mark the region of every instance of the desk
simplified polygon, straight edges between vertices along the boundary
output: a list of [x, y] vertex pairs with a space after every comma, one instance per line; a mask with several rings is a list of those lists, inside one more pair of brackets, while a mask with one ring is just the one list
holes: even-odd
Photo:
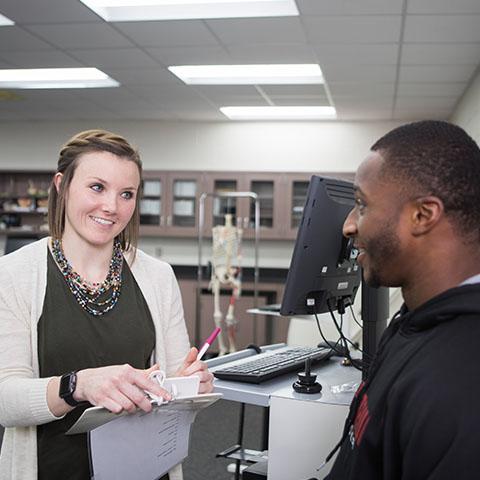
[[[335, 357], [312, 369], [323, 388], [321, 393], [313, 395], [299, 394], [293, 391], [292, 384], [297, 374], [288, 374], [257, 385], [214, 379], [215, 391], [224, 394], [224, 399], [256, 405], [270, 407], [268, 447], [269, 454], [268, 471], [268, 480], [301, 480], [312, 477], [322, 478], [328, 473], [331, 463], [320, 472], [315, 471], [340, 438], [353, 393], [343, 393], [335, 394], [331, 392], [331, 386], [352, 382], [361, 382], [361, 373], [352, 367], [341, 366], [339, 359]], [[226, 363], [252, 354], [248, 350], [207, 361], [212, 372]], [[263, 351], [277, 348], [285, 344], [262, 347]]]

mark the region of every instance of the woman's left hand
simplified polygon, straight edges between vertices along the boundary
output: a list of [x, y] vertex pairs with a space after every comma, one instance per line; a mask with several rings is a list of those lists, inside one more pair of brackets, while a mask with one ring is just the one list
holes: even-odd
[[213, 374], [209, 372], [208, 368], [205, 362], [196, 359], [199, 351], [194, 347], [192, 347], [184, 360], [183, 364], [176, 373], [176, 376], [186, 376], [195, 375], [200, 378], [199, 393], [209, 393], [213, 391]]

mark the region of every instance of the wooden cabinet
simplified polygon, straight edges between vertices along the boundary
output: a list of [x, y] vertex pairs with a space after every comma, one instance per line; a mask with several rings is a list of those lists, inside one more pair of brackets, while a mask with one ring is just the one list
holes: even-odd
[[305, 202], [311, 174], [293, 174], [285, 174], [285, 185], [284, 189], [285, 193], [283, 200], [282, 210], [284, 215], [283, 222], [284, 229], [282, 233], [283, 238], [288, 239], [295, 239], [297, 234], [298, 227], [300, 223], [303, 213], [303, 209]]
[[198, 204], [203, 184], [203, 175], [198, 172], [164, 172], [146, 171], [143, 176], [143, 190], [140, 202], [140, 234], [147, 236], [193, 236], [197, 235]]
[[[289, 321], [287, 318], [262, 315], [254, 315], [246, 312], [254, 306], [253, 289], [253, 283], [247, 282], [242, 285], [242, 296], [236, 301], [235, 316], [238, 320], [236, 336], [238, 349], [244, 348], [249, 344], [255, 342], [259, 345], [264, 345], [268, 343], [286, 342]], [[183, 279], [179, 276], [178, 280], [183, 302], [185, 319], [190, 340], [192, 344], [199, 345], [208, 337], [215, 326], [213, 316], [213, 295], [208, 289], [208, 282], [203, 280], [200, 290], [200, 306], [197, 302], [197, 281], [192, 279]], [[257, 306], [281, 302], [283, 291], [283, 283], [260, 282]], [[220, 303], [222, 314], [226, 315], [230, 296], [230, 290], [221, 290]], [[212, 352], [217, 352], [218, 348], [216, 344], [212, 347]], [[199, 316], [198, 331], [197, 328], [197, 312]]]
[[47, 221], [48, 192], [53, 173], [41, 171], [18, 172], [12, 171], [4, 171], [0, 173], [0, 230], [12, 232], [29, 232], [40, 233], [48, 230]]
[[[294, 240], [301, 217], [311, 173], [250, 172], [146, 171], [143, 174], [143, 190], [140, 202], [140, 236], [160, 236], [195, 238], [198, 234], [199, 208], [201, 193], [253, 192], [258, 195], [260, 211], [260, 239], [275, 240]], [[39, 232], [46, 231], [47, 194], [53, 173], [41, 171], [18, 172], [6, 171], [0, 173], [0, 229], [7, 231], [17, 230]], [[254, 239], [255, 215], [255, 203], [251, 198], [209, 197], [205, 199], [204, 210], [205, 217], [203, 236], [210, 237], [212, 227], [225, 223], [225, 214], [230, 213], [234, 225], [240, 226], [246, 239]], [[354, 173], [323, 173], [323, 175], [352, 180]]]

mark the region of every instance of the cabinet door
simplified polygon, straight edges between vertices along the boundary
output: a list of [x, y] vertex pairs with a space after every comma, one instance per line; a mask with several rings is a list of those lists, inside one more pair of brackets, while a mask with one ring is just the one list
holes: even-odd
[[[258, 173], [254, 174], [245, 174], [243, 178], [244, 189], [258, 194], [259, 206], [260, 239], [278, 239], [282, 238], [282, 223], [281, 212], [283, 175], [276, 173]], [[244, 237], [253, 239], [255, 231], [255, 203], [253, 199], [249, 201], [248, 210], [242, 210]]]
[[150, 171], [143, 173], [142, 192], [142, 197], [140, 200], [140, 232], [141, 236], [145, 236], [164, 235], [166, 228], [166, 209], [167, 187], [167, 175], [163, 172]]
[[[211, 229], [215, 226], [225, 224], [225, 214], [232, 214], [232, 221], [233, 225], [237, 225], [239, 214], [239, 210], [243, 202], [248, 202], [248, 200], [229, 197], [207, 197], [204, 206], [205, 218], [203, 235], [207, 237], [211, 236]], [[241, 174], [225, 172], [223, 173], [216, 172], [209, 172], [205, 174], [205, 193], [231, 193], [241, 191]]]
[[198, 172], [171, 172], [168, 176], [168, 190], [166, 226], [166, 234], [170, 236], [188, 236], [195, 237], [198, 233], [198, 212], [199, 198], [202, 190], [203, 182], [203, 175]]
[[310, 173], [303, 174], [286, 174], [286, 193], [284, 201], [284, 217], [283, 222], [285, 229], [284, 237], [288, 239], [295, 239], [297, 234], [298, 227], [302, 218], [304, 205], [305, 204], [308, 187], [310, 182], [311, 175]]

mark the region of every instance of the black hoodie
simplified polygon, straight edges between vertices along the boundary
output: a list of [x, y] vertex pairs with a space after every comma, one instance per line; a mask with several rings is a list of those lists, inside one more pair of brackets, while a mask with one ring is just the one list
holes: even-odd
[[480, 283], [453, 288], [435, 297], [410, 313], [404, 307], [392, 321], [382, 337], [376, 356], [365, 383], [361, 385], [352, 403], [341, 443], [341, 449], [327, 480], [467, 480], [480, 479]]

